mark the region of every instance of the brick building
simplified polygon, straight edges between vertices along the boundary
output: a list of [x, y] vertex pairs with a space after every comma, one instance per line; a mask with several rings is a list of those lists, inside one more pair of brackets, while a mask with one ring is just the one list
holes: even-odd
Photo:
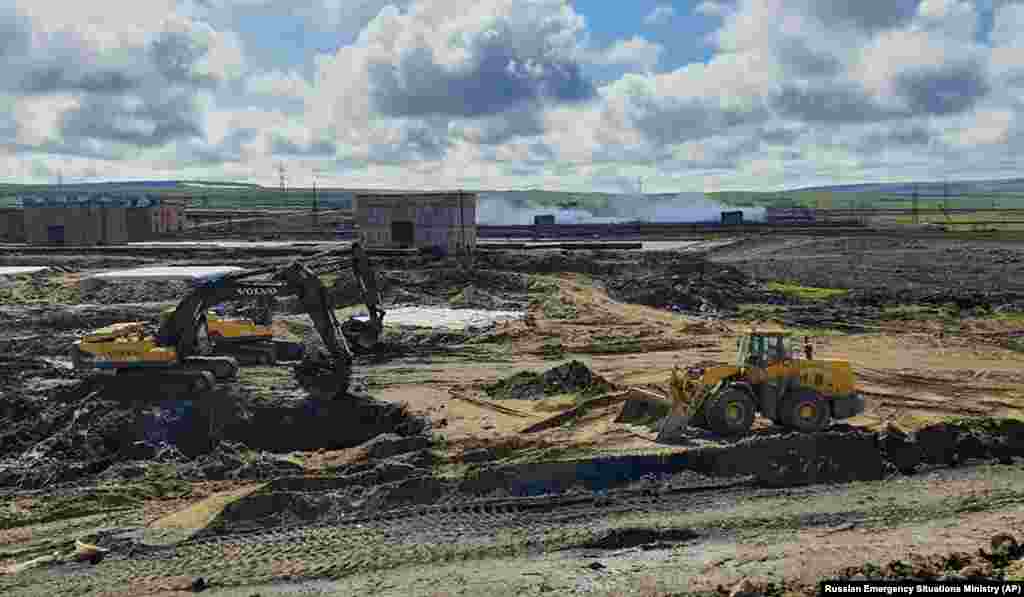
[[185, 202], [180, 200], [166, 200], [158, 196], [134, 194], [72, 193], [39, 194], [19, 197], [23, 215], [24, 240], [29, 243], [74, 246], [83, 246], [151, 240], [163, 234], [185, 228]]
[[454, 192], [357, 194], [354, 199], [355, 224], [358, 231], [357, 236], [366, 247], [394, 248], [433, 248], [456, 254], [473, 250], [477, 244], [476, 219], [477, 197], [476, 193]]

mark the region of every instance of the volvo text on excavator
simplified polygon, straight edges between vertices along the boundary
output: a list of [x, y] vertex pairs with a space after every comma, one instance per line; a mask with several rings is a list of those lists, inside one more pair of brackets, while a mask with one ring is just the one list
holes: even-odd
[[[274, 267], [204, 278], [197, 282], [171, 313], [165, 314], [156, 335], [146, 335], [144, 322], [119, 323], [90, 333], [74, 344], [71, 355], [76, 369], [107, 374], [101, 377], [109, 383], [144, 382], [148, 388], [155, 384], [174, 392], [194, 392], [212, 389], [218, 380], [235, 378], [239, 362], [232, 356], [210, 356], [214, 350], [207, 327], [208, 309], [221, 303], [296, 296], [311, 319], [327, 350], [305, 354], [295, 371], [301, 375], [330, 372], [340, 391], [347, 389], [355, 350], [375, 346], [382, 332], [384, 312], [375, 274], [362, 247], [356, 242], [346, 249], [326, 252], [279, 267]], [[318, 276], [339, 271], [352, 266], [369, 314], [368, 321], [351, 319], [339, 325], [329, 294]]]

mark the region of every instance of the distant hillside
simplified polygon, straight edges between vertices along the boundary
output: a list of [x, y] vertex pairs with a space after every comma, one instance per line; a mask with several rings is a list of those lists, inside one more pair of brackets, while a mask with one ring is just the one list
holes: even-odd
[[947, 192], [952, 196], [974, 195], [996, 193], [1024, 193], [1024, 177], [1015, 179], [936, 182], [938, 181], [895, 183], [879, 183], [813, 187], [794, 189], [789, 192], [805, 192], [809, 191], [839, 193], [872, 193], [896, 195], [911, 195], [916, 191], [923, 196], [941, 196]]
[[[724, 206], [757, 208], [802, 206], [828, 208], [911, 207], [910, 197], [916, 189], [921, 197], [920, 207], [941, 203], [954, 207], [1000, 207], [1024, 207], [1024, 178], [1017, 179], [905, 183], [875, 183], [801, 188], [778, 192], [730, 192], [708, 193], [707, 198]], [[172, 194], [192, 196], [194, 206], [224, 209], [311, 208], [315, 197], [321, 208], [350, 208], [355, 194], [363, 192], [387, 192], [380, 189], [326, 188], [317, 189], [292, 187], [283, 192], [277, 187], [235, 182], [185, 181], [147, 181], [143, 180], [55, 185], [22, 185], [0, 184], [0, 207], [14, 206], [16, 195], [37, 192], [92, 192]], [[467, 190], [478, 193], [482, 201], [495, 200], [511, 209], [556, 209], [582, 210], [597, 218], [620, 216], [626, 204], [645, 205], [676, 197], [676, 193], [649, 194], [547, 191], [543, 190]]]

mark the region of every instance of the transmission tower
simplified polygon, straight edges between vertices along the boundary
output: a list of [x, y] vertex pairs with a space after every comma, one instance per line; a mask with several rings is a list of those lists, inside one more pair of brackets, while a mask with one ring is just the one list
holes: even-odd
[[279, 163], [277, 167], [278, 172], [279, 176], [280, 186], [280, 190], [285, 193], [286, 189], [286, 169], [283, 163]]

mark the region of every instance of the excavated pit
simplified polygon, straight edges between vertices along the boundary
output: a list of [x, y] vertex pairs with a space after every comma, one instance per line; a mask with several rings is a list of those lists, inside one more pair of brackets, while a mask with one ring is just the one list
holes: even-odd
[[[217, 450], [224, 442], [241, 446], [241, 451], [278, 453], [355, 447], [383, 433], [399, 437], [422, 436], [429, 431], [429, 422], [392, 403], [379, 401], [354, 388], [351, 392], [334, 391], [329, 395], [323, 387], [318, 398], [307, 394], [283, 367], [264, 368], [263, 373], [271, 372], [269, 388], [259, 377], [244, 376], [239, 382], [187, 399], [160, 400], [141, 392], [115, 392], [93, 381], [76, 379], [72, 373], [36, 358], [14, 362], [4, 359], [7, 364], [18, 365], [9, 377], [0, 417], [0, 486], [18, 486], [26, 489], [75, 481], [104, 471], [117, 463], [170, 460], [182, 463], [213, 454], [217, 462], [205, 463], [217, 478], [225, 476], [223, 454]], [[54, 378], [44, 385], [26, 373], [48, 373]], [[245, 462], [229, 454], [227, 458], [238, 470]], [[275, 387], [276, 379], [288, 380], [284, 387]]]

